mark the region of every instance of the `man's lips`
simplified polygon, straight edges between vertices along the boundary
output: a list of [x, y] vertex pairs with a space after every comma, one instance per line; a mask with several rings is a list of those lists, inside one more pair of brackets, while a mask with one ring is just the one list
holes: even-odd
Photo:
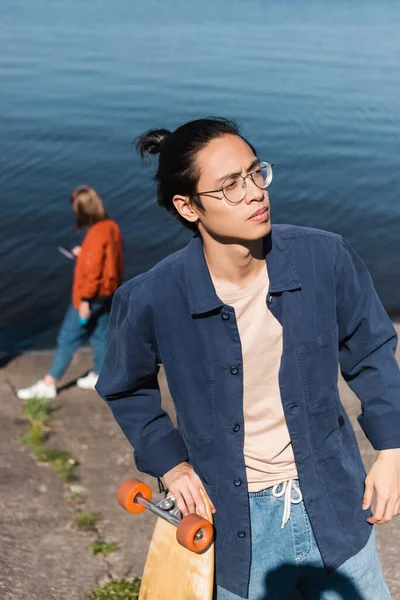
[[268, 212], [269, 208], [270, 207], [263, 206], [253, 213], [248, 219], [249, 220], [253, 219], [255, 217], [263, 215]]

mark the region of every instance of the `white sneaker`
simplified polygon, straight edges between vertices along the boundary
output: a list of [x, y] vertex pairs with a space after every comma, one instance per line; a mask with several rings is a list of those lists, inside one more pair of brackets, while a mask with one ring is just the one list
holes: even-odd
[[94, 389], [98, 379], [98, 375], [97, 375], [92, 372], [91, 372], [85, 377], [79, 378], [77, 381], [77, 386], [82, 389]]
[[30, 387], [21, 389], [17, 391], [17, 395], [19, 399], [26, 400], [34, 397], [48, 399], [52, 399], [56, 398], [57, 394], [57, 390], [55, 385], [48, 385], [43, 382], [43, 380], [40, 380]]

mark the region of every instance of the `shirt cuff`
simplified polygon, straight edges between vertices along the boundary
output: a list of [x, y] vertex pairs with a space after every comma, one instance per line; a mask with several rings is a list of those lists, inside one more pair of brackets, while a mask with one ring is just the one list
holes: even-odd
[[170, 470], [182, 462], [189, 461], [188, 451], [185, 443], [181, 435], [176, 428], [160, 439], [156, 442], [154, 442], [145, 449], [141, 449], [140, 453], [135, 449], [135, 459], [136, 465], [139, 471], [145, 472], [155, 477], [161, 477]]
[[366, 416], [359, 416], [358, 419], [360, 426], [376, 451], [396, 448], [400, 448], [400, 411], [396, 412], [391, 412]]

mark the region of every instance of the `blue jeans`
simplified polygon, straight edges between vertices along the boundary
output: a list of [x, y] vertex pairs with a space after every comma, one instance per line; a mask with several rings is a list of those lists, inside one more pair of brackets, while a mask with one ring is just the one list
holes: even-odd
[[[320, 600], [390, 600], [390, 594], [385, 581], [376, 548], [375, 531], [371, 530], [371, 536], [366, 546], [357, 554], [348, 560], [332, 573], [328, 574], [324, 566], [303, 501], [296, 504], [290, 504], [290, 517], [282, 529], [282, 519], [285, 503], [285, 496], [275, 497], [271, 487], [260, 492], [249, 494], [252, 540], [252, 556], [249, 591], [249, 600], [295, 600], [299, 599]], [[217, 600], [239, 600], [240, 597], [218, 586], [216, 596]], [[292, 499], [296, 500], [296, 492], [292, 488]], [[282, 486], [275, 491], [280, 493]]]
[[49, 373], [53, 377], [57, 380], [60, 379], [67, 369], [75, 352], [83, 342], [89, 340], [92, 349], [94, 361], [93, 372], [99, 375], [104, 357], [111, 302], [111, 297], [94, 299], [90, 302], [91, 316], [87, 325], [82, 326], [79, 321], [79, 314], [72, 304], [69, 306], [58, 334], [56, 347]]

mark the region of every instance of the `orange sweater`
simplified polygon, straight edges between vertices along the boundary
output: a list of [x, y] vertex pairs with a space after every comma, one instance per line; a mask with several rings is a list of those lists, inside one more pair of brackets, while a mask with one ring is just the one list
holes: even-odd
[[78, 309], [81, 301], [113, 294], [121, 283], [123, 275], [123, 248], [121, 232], [116, 222], [110, 219], [105, 219], [90, 227], [83, 241], [81, 252], [76, 261], [72, 295], [74, 308]]

